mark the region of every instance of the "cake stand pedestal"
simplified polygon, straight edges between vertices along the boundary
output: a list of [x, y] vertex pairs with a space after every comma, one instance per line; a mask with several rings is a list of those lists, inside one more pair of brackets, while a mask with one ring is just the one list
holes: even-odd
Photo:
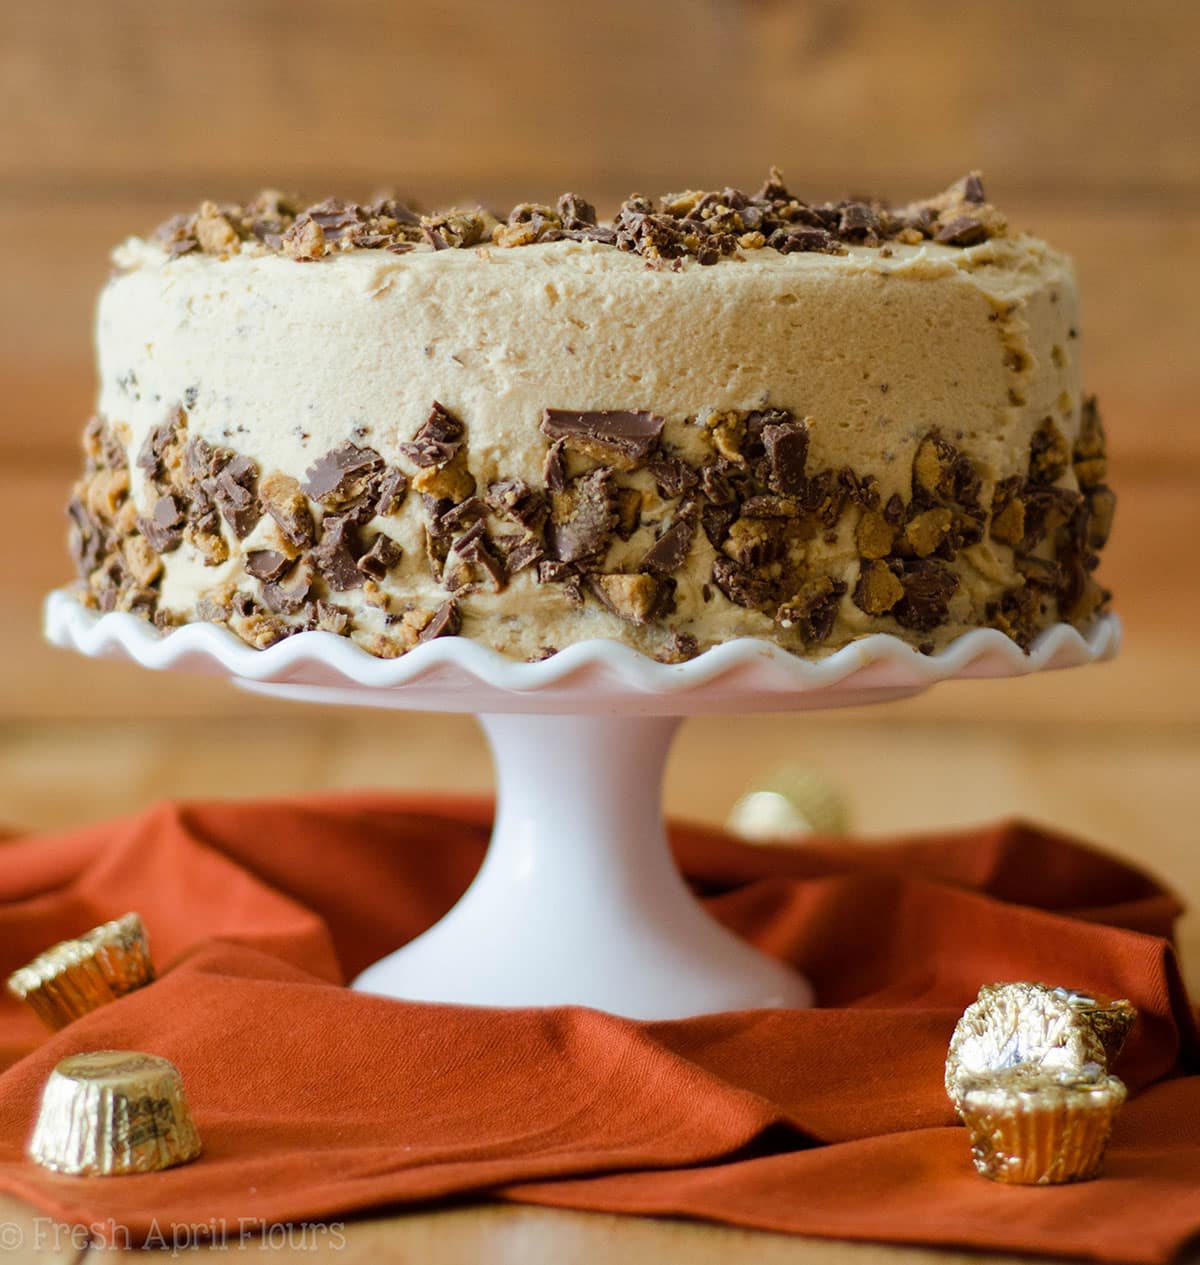
[[670, 742], [682, 716], [843, 707], [912, 696], [943, 680], [1022, 675], [1109, 659], [1119, 647], [1119, 623], [1111, 615], [1096, 621], [1085, 636], [1063, 624], [1044, 632], [1028, 655], [993, 629], [970, 632], [934, 656], [922, 656], [893, 636], [870, 636], [814, 663], [746, 638], [716, 647], [684, 665], [661, 665], [620, 644], [600, 640], [577, 644], [538, 664], [515, 663], [464, 638], [441, 638], [394, 660], [377, 660], [346, 639], [322, 632], [304, 632], [260, 652], [215, 625], [191, 625], [163, 634], [132, 614], [89, 612], [64, 590], [47, 599], [46, 634], [53, 643], [93, 657], [131, 660], [149, 668], [221, 675], [254, 692], [304, 702], [478, 714], [492, 746], [498, 776], [494, 833], [483, 866], [463, 898], [437, 925], [362, 973], [354, 988], [402, 999], [500, 1006], [584, 1005], [639, 1019], [657, 1019], [756, 1007], [799, 1007], [813, 1004], [812, 988], [798, 973], [757, 951], [715, 922], [694, 899], [674, 864], [661, 817], [661, 783]]

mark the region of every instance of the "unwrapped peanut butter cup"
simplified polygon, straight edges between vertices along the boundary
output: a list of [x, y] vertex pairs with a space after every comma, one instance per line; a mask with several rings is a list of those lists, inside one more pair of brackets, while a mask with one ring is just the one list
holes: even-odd
[[27, 1151], [31, 1159], [50, 1170], [73, 1175], [112, 1176], [152, 1172], [187, 1162], [201, 1153], [200, 1140], [192, 1120], [178, 1069], [166, 1058], [134, 1051], [99, 1051], [74, 1055], [59, 1063], [45, 1085], [38, 1117]]
[[60, 1029], [85, 1014], [107, 1004], [153, 981], [154, 973], [146, 931], [139, 914], [131, 913], [95, 928], [80, 937], [54, 945], [8, 978], [8, 991], [28, 1004], [51, 1029]]
[[1098, 1176], [1114, 1121], [1127, 1093], [1121, 1080], [1097, 1070], [1078, 1072], [1022, 1064], [961, 1082], [959, 1111], [968, 1130], [976, 1169], [988, 1179], [1006, 1184], [1043, 1185], [1085, 1180]]

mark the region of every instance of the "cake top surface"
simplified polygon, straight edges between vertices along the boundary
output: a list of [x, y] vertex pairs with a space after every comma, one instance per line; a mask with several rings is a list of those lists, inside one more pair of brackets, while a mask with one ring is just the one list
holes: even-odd
[[348, 252], [383, 251], [395, 254], [471, 249], [492, 245], [505, 249], [555, 242], [582, 242], [632, 253], [655, 265], [678, 266], [687, 259], [706, 266], [766, 248], [776, 254], [844, 255], [863, 248], [886, 254], [895, 248], [933, 243], [948, 249], [969, 247], [1008, 234], [1006, 219], [987, 201], [979, 172], [972, 172], [939, 195], [903, 205], [854, 199], [809, 204], [791, 193], [774, 167], [763, 184], [753, 195], [732, 188], [667, 194], [656, 200], [635, 194], [624, 201], [611, 221], [599, 221], [594, 207], [578, 194], [564, 193], [554, 205], [519, 203], [504, 220], [481, 208], [454, 208], [425, 215], [389, 196], [364, 204], [330, 198], [305, 207], [302, 199], [267, 190], [246, 204], [218, 204], [210, 201], [159, 226], [151, 240], [169, 260], [196, 254], [217, 257], [277, 255], [301, 263]]

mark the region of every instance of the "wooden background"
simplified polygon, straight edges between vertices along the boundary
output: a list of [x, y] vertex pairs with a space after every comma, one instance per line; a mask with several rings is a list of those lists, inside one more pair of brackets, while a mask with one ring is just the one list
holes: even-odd
[[[688, 723], [671, 764], [666, 798], [671, 809], [718, 821], [742, 787], [781, 761], [819, 767], [843, 787], [865, 832], [1028, 814], [1144, 860], [1200, 904], [1197, 822], [1200, 751], [1200, 425], [1200, 74], [1200, 6], [1189, 0], [808, 0], [609, 0], [605, 3], [213, 0], [197, 5], [150, 0], [68, 0], [56, 5], [6, 5], [0, 35], [0, 409], [0, 820], [32, 829], [70, 825], [170, 795], [246, 795], [322, 786], [486, 786], [491, 774], [483, 744], [466, 718], [320, 712], [258, 702], [222, 684], [84, 662], [40, 645], [41, 595], [68, 576], [61, 509], [94, 388], [89, 323], [111, 243], [205, 197], [242, 197], [265, 185], [362, 195], [388, 185], [430, 204], [471, 196], [498, 207], [575, 188], [609, 210], [626, 192], [755, 183], [777, 161], [799, 193], [814, 198], [878, 191], [900, 198], [934, 191], [975, 165], [1010, 216], [1075, 254], [1085, 293], [1085, 378], [1104, 406], [1121, 505], [1104, 572], [1126, 624], [1127, 646], [1117, 665], [1022, 682], [948, 686], [914, 702], [843, 714]], [[755, 1259], [757, 1236], [694, 1241], [690, 1258]], [[581, 1239], [573, 1228], [545, 1255], [602, 1260], [616, 1230]], [[629, 1259], [660, 1259], [671, 1242], [647, 1230]], [[1189, 970], [1200, 979], [1200, 934], [1189, 920], [1184, 935]], [[828, 1259], [827, 1250], [787, 1246], [786, 1259]]]

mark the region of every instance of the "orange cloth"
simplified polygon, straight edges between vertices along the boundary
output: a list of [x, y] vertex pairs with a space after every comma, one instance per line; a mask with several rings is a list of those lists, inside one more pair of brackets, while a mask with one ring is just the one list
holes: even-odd
[[[345, 794], [282, 803], [163, 805], [139, 817], [0, 846], [0, 973], [15, 968], [55, 941], [134, 908], [146, 919], [162, 978], [52, 1037], [12, 998], [0, 1005], [0, 1186], [61, 1220], [88, 1224], [117, 1242], [215, 1223], [331, 1220], [362, 1209], [468, 1196], [621, 1212], [675, 1214], [804, 1234], [1050, 1253], [1142, 1262], [1166, 1261], [1200, 1225], [1200, 1042], [1169, 938], [1178, 903], [1153, 880], [1117, 860], [1042, 831], [1013, 825], [874, 846], [816, 842], [801, 848], [750, 849], [701, 828], [674, 828], [676, 855], [713, 912], [730, 927], [810, 974], [825, 1009], [730, 1014], [644, 1024], [583, 1010], [484, 1010], [391, 1002], [345, 991], [342, 981], [428, 926], [451, 906], [481, 861], [490, 823], [487, 804]], [[1132, 998], [1142, 1014], [1119, 1070], [1131, 1089], [1101, 1182], [1054, 1188], [996, 1187], [976, 1175], [941, 1083], [946, 1044], [958, 1015], [985, 981], [1036, 978]], [[198, 1163], [154, 1175], [105, 1180], [55, 1177], [22, 1158], [44, 1079], [66, 1054], [111, 1046], [165, 1054], [180, 1066], [206, 1150]]]

